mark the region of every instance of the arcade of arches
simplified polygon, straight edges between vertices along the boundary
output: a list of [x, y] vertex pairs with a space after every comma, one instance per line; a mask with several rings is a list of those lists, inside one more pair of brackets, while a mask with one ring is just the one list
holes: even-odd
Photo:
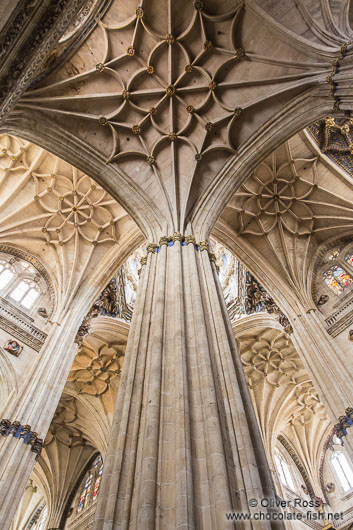
[[353, 28], [353, 8], [348, 0], [222, 0], [140, 0], [67, 0], [6, 3], [0, 29], [0, 530], [110, 530], [353, 529]]

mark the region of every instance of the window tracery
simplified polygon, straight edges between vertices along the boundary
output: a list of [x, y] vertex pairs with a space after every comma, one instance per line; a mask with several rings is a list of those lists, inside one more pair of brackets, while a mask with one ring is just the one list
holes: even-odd
[[30, 312], [34, 309], [42, 298], [48, 291], [48, 287], [45, 281], [33, 265], [25, 260], [11, 256], [5, 253], [1, 253], [0, 258], [0, 295], [21, 308]]
[[323, 279], [327, 286], [338, 296], [343, 293], [345, 287], [347, 287], [352, 284], [353, 278], [340, 267], [336, 265], [327, 270], [323, 275]]

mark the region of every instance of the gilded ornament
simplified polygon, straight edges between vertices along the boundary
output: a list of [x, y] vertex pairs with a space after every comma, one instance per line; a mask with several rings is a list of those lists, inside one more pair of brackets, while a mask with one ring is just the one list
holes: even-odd
[[240, 107], [236, 107], [234, 110], [234, 114], [237, 119], [241, 114], [242, 112], [242, 108]]
[[213, 79], [209, 84], [209, 88], [212, 92], [213, 91], [215, 90], [217, 85], [215, 81]]
[[155, 115], [157, 112], [157, 111], [156, 107], [151, 107], [149, 110], [149, 114], [151, 115]]
[[199, 243], [200, 251], [207, 250], [205, 251], [209, 251], [209, 244], [208, 242], [204, 240]]
[[141, 266], [143, 266], [147, 264], [147, 256], [145, 256], [140, 259]]
[[134, 47], [130, 46], [127, 49], [127, 55], [132, 56], [136, 55], [135, 54], [135, 50]]
[[159, 246], [153, 243], [150, 243], [148, 244], [146, 249], [147, 253], [151, 253], [155, 254], [156, 250], [158, 247]]
[[155, 162], [155, 158], [153, 156], [149, 155], [146, 158], [146, 160], [149, 165], [153, 165]]
[[99, 121], [99, 124], [103, 126], [105, 126], [108, 122], [107, 118], [103, 116], [101, 116], [98, 121]]
[[202, 1], [195, 1], [194, 4], [194, 8], [199, 11], [202, 11], [204, 6], [204, 5]]
[[159, 245], [161, 247], [164, 245], [168, 246], [168, 244], [170, 240], [170, 238], [166, 236], [163, 236], [160, 238]]
[[179, 232], [174, 232], [172, 236], [172, 241], [174, 242], [178, 241], [182, 242], [184, 239], [184, 235]]
[[96, 70], [97, 72], [101, 72], [104, 71], [105, 67], [103, 63], [98, 63], [96, 66]]
[[175, 85], [167, 85], [166, 90], [166, 94], [169, 96], [173, 96], [175, 94], [176, 90], [174, 86]]
[[171, 34], [167, 34], [166, 37], [166, 42], [170, 45], [174, 44], [175, 40], [174, 36]]
[[206, 132], [207, 131], [211, 131], [213, 126], [211, 122], [207, 122], [205, 125]]
[[325, 124], [326, 128], [330, 129], [331, 128], [335, 127], [335, 121], [333, 117], [329, 117], [325, 119]]
[[185, 237], [185, 240], [187, 244], [192, 244], [196, 245], [196, 240], [194, 235], [189, 235]]
[[196, 153], [195, 156], [195, 160], [197, 161], [201, 161], [202, 157], [201, 153]]
[[194, 108], [193, 105], [187, 105], [186, 109], [188, 113], [192, 114], [194, 112]]
[[205, 51], [208, 51], [212, 50], [213, 46], [212, 42], [207, 40], [205, 41], [203, 46]]
[[341, 55], [341, 57], [339, 58], [343, 59], [346, 53], [347, 49], [347, 48], [349, 44], [348, 42], [347, 42], [343, 44], [340, 49]]
[[130, 92], [127, 90], [123, 90], [122, 93], [123, 99], [126, 100], [130, 98]]
[[134, 125], [132, 128], [132, 130], [133, 134], [138, 135], [141, 133], [141, 129], [139, 125]]
[[152, 65], [148, 65], [146, 69], [148, 74], [152, 75], [153, 73], [154, 75], [155, 70], [153, 66]]
[[144, 12], [142, 7], [140, 6], [138, 6], [135, 11], [136, 16], [138, 19], [142, 19], [144, 15]]
[[242, 48], [238, 48], [236, 51], [235, 55], [235, 59], [239, 60], [243, 58], [245, 55], [245, 50]]
[[175, 141], [177, 138], [177, 134], [174, 132], [170, 132], [168, 136], [169, 140], [171, 141]]
[[94, 240], [95, 241], [92, 241], [93, 246], [97, 246], [98, 245], [98, 241]]
[[191, 64], [187, 64], [185, 67], [185, 72], [187, 73], [191, 73], [193, 69], [193, 66]]

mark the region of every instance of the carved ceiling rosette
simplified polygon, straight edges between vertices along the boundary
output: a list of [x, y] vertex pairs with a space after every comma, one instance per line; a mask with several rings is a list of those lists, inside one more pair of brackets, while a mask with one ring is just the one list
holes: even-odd
[[[72, 297], [88, 271], [100, 262], [104, 254], [131, 234], [130, 230], [134, 223], [122, 207], [100, 186], [88, 176], [45, 150], [31, 143], [3, 133], [0, 137], [0, 239], [2, 243], [15, 244], [42, 258], [57, 281], [59, 304], [67, 302]], [[99, 253], [94, 251], [99, 246]]]
[[274, 330], [271, 337], [265, 332], [262, 336], [254, 337], [241, 346], [241, 356], [244, 370], [250, 386], [254, 387], [265, 379], [267, 383], [273, 386], [278, 387], [289, 384], [296, 385], [298, 376], [303, 371], [303, 365], [288, 336], [280, 332]]
[[293, 422], [298, 422], [304, 424], [312, 422], [315, 416], [319, 416], [323, 419], [327, 419], [327, 413], [324, 406], [320, 400], [318, 394], [310, 381], [298, 387], [295, 392], [296, 408], [293, 412], [290, 421]]
[[74, 382], [76, 388], [79, 393], [99, 396], [105, 393], [111, 386], [117, 390], [123, 363], [123, 359], [125, 351], [125, 347], [121, 345], [110, 346], [107, 344], [103, 344], [94, 349], [90, 344], [84, 342], [79, 348], [69, 375], [68, 380]]
[[314, 250], [316, 245], [333, 235], [353, 228], [352, 187], [349, 183], [339, 182], [330, 171], [321, 161], [319, 157], [314, 155], [300, 137], [296, 136], [284, 144], [262, 162], [249, 178], [244, 182], [228, 204], [221, 218], [221, 223], [230, 228], [241, 246], [247, 241], [252, 245], [252, 253], [255, 248], [279, 276], [284, 276], [291, 284], [301, 289], [301, 296], [305, 296], [305, 275], [302, 270], [310, 264], [308, 257]]

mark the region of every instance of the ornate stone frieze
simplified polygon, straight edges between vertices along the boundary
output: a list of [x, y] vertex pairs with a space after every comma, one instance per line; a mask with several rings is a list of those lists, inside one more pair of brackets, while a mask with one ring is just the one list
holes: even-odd
[[280, 309], [275, 303], [274, 301], [253, 276], [247, 271], [245, 304], [245, 313], [250, 314], [260, 311], [265, 311], [271, 314], [274, 314], [287, 333], [291, 334], [293, 330], [289, 321], [285, 314]]
[[113, 318], [120, 318], [130, 323], [132, 317], [133, 309], [132, 305], [127, 302], [126, 295], [126, 284], [124, 266], [118, 270], [117, 276], [112, 279], [88, 312], [81, 325], [76, 336], [75, 342], [80, 344], [89, 331], [92, 319], [100, 315], [109, 316]]
[[39, 352], [47, 336], [47, 334], [35, 327], [31, 321], [31, 319], [15, 308], [7, 301], [0, 297], [0, 328], [13, 336], [36, 351]]
[[353, 423], [353, 409], [352, 407], [348, 407], [345, 411], [345, 415], [343, 415], [338, 418], [338, 422], [334, 427], [333, 435], [336, 435], [341, 441], [343, 445], [343, 439], [348, 433], [347, 428], [348, 428], [352, 427]]
[[[211, 252], [209, 243], [206, 241], [196, 242], [195, 236], [191, 235], [186, 236], [179, 232], [175, 232], [170, 236], [162, 236], [159, 241], [159, 244], [149, 243], [146, 248], [147, 254], [150, 253], [159, 253], [162, 246], [172, 246], [178, 241], [183, 247], [190, 244], [194, 245], [196, 251], [207, 251], [210, 259], [215, 265], [216, 269], [218, 269], [218, 265], [216, 263], [215, 255]], [[140, 261], [141, 265], [147, 265], [147, 256], [143, 256]]]
[[[35, 76], [44, 65], [56, 44], [84, 4], [85, 0], [60, 0], [48, 3], [37, 24], [33, 27], [20, 52], [13, 59], [2, 74], [0, 93], [0, 117], [3, 119], [23, 93]], [[33, 8], [30, 2], [26, 2], [3, 38], [5, 53], [9, 53], [19, 35], [23, 32], [24, 25], [29, 19], [30, 12]], [[36, 1], [31, 3], [35, 5]]]
[[336, 164], [350, 175], [353, 176], [353, 120], [349, 118], [340, 118], [328, 117], [315, 123], [308, 128], [309, 133], [315, 140], [322, 152]]
[[5, 436], [11, 435], [16, 438], [21, 439], [27, 444], [31, 446], [31, 451], [39, 455], [42, 449], [44, 443], [43, 439], [39, 438], [37, 432], [31, 430], [31, 425], [21, 425], [19, 421], [12, 422], [7, 419], [2, 419], [0, 422], [0, 435]]
[[315, 498], [315, 493], [313, 488], [308, 474], [301, 460], [296, 453], [292, 447], [283, 435], [279, 435], [277, 438], [287, 451], [290, 456], [297, 467], [302, 477], [311, 499]]

